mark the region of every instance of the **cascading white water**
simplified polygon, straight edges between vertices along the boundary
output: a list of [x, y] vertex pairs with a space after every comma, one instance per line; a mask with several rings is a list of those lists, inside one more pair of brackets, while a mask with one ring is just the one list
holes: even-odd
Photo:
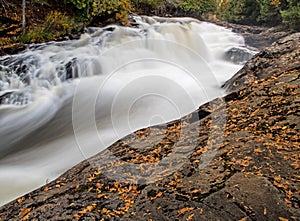
[[57, 177], [63, 172], [83, 160], [103, 150], [116, 141], [138, 129], [176, 119], [193, 111], [202, 104], [214, 98], [224, 95], [220, 85], [240, 69], [242, 65], [234, 64], [224, 59], [225, 52], [231, 48], [245, 46], [242, 37], [222, 27], [188, 18], [181, 18], [135, 17], [138, 28], [111, 26], [103, 28], [88, 28], [79, 40], [43, 44], [30, 46], [26, 52], [17, 55], [0, 58], [0, 205], [36, 188]]

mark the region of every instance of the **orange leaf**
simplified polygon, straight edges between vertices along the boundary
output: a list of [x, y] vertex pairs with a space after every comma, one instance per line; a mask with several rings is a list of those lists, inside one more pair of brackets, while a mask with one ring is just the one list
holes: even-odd
[[178, 213], [181, 215], [191, 211], [195, 209], [191, 207], [187, 207], [179, 210], [178, 209]]
[[17, 200], [18, 203], [22, 203], [25, 199], [25, 197], [22, 197]]
[[27, 221], [29, 218], [29, 214], [25, 215], [22, 219], [22, 221]]
[[99, 183], [96, 183], [96, 187], [100, 189], [103, 187], [103, 184]]
[[262, 153], [263, 151], [259, 148], [255, 149], [254, 148], [254, 153]]
[[157, 197], [161, 197], [163, 194], [163, 192], [159, 192], [156, 196]]
[[121, 14], [120, 13], [116, 13], [116, 19], [119, 20], [121, 19]]
[[295, 169], [299, 169], [300, 167], [300, 163], [298, 162], [296, 162], [290, 165]]
[[288, 221], [288, 219], [281, 217], [277, 218], [281, 221]]
[[189, 215], [186, 219], [186, 221], [189, 221], [193, 219], [191, 218], [193, 218], [195, 214], [193, 214]]
[[80, 215], [78, 214], [74, 214], [74, 216], [73, 216], [75, 219], [79, 219], [80, 217]]
[[31, 208], [22, 208], [20, 212], [19, 211], [19, 216], [22, 215], [29, 213], [31, 210]]

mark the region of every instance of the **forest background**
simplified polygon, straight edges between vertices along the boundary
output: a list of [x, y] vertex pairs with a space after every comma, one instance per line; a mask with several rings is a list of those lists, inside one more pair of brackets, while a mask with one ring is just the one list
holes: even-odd
[[108, 24], [133, 25], [130, 19], [130, 15], [135, 14], [153, 15], [170, 17], [185, 16], [193, 17], [202, 20], [217, 20], [226, 21], [239, 24], [265, 26], [269, 27], [280, 26], [287, 29], [300, 30], [300, 4], [299, 0], [26, 0], [0, 0], [0, 46], [4, 47], [8, 45], [18, 44], [35, 43], [61, 39], [78, 37], [78, 34], [82, 33], [87, 26], [103, 26]]

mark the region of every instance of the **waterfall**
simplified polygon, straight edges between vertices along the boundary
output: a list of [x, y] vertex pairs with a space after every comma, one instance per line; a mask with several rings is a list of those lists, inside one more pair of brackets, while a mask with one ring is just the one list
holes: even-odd
[[105, 149], [116, 141], [138, 129], [177, 119], [195, 110], [202, 104], [225, 94], [220, 86], [242, 67], [242, 63], [233, 63], [226, 58], [226, 52], [233, 48], [245, 49], [245, 53], [254, 53], [246, 48], [242, 37], [223, 27], [189, 18], [167, 18], [135, 16], [137, 27], [122, 27], [113, 25], [102, 28], [91, 27], [77, 40], [29, 45], [26, 51], [16, 55], [0, 57], [0, 204], [3, 204], [52, 180], [79, 162]]

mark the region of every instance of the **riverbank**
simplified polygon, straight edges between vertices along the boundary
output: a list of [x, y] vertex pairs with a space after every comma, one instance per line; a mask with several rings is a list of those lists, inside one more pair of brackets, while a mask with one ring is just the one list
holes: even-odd
[[[290, 36], [267, 48], [253, 58], [245, 66], [242, 76], [234, 78], [226, 84], [231, 92], [226, 97], [215, 99], [182, 119], [138, 131], [117, 142], [106, 150], [77, 165], [54, 181], [0, 208], [0, 220], [71, 220], [71, 219], [124, 220], [297, 220], [299, 216], [299, 98], [300, 95], [299, 53], [300, 34]], [[161, 141], [149, 149], [137, 148], [158, 139]], [[279, 66], [288, 60], [290, 69]], [[243, 76], [260, 76], [252, 79], [244, 79]], [[236, 87], [236, 78], [243, 78]]]
[[[32, 2], [26, 6], [26, 30], [37, 36], [32, 38], [32, 43], [39, 43], [47, 41], [58, 41], [77, 38], [83, 33], [86, 24], [82, 21], [75, 24], [70, 21], [76, 17], [78, 12], [74, 11], [65, 4], [60, 4], [55, 1], [50, 0], [48, 1], [36, 1]], [[190, 16], [198, 19], [216, 24], [230, 29], [234, 32], [238, 33], [244, 36], [246, 44], [260, 50], [267, 46], [271, 45], [273, 42], [294, 32], [292, 29], [290, 29], [283, 25], [274, 27], [252, 26], [235, 24], [217, 19], [216, 16], [201, 16], [196, 13], [191, 13], [180, 10], [172, 11], [168, 12], [164, 6], [164, 10], [157, 10], [147, 11], [144, 7], [142, 11], [137, 8], [133, 11], [144, 13], [148, 15], [169, 16]], [[0, 56], [14, 54], [26, 49], [26, 44], [21, 42], [22, 34], [22, 8], [19, 1], [14, 0], [9, 2], [3, 1], [6, 3], [0, 9]], [[48, 32], [34, 33], [42, 30], [36, 29], [36, 28], [47, 22], [47, 16], [52, 12], [58, 12], [58, 14], [53, 14], [49, 22], [50, 24], [58, 27], [52, 27], [57, 34], [52, 37]], [[115, 24], [131, 26], [132, 22], [129, 15], [129, 21], [125, 23], [109, 18], [104, 18], [101, 20], [94, 21], [93, 25], [96, 25], [102, 27], [109, 24]], [[65, 26], [68, 26], [67, 30], [63, 30]], [[44, 40], [43, 34], [46, 36]], [[68, 24], [70, 22], [73, 24]]]

